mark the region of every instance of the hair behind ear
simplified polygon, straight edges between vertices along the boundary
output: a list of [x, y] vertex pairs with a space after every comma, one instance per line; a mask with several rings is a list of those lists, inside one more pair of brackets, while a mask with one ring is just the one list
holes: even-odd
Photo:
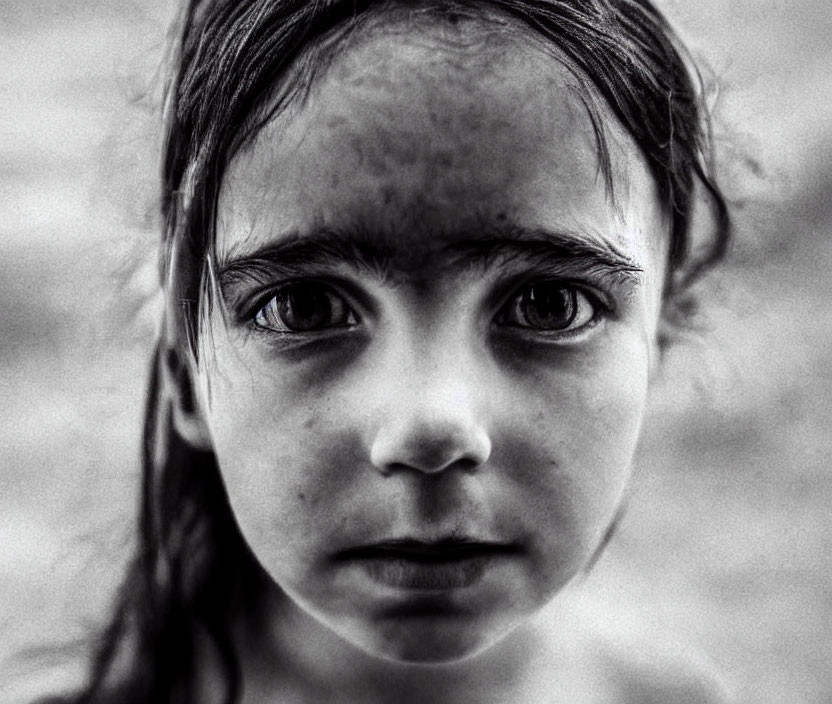
[[175, 412], [181, 412], [181, 419], [191, 422], [199, 404], [190, 404], [183, 378], [177, 378], [177, 361], [160, 342], [153, 357], [145, 412], [142, 458], [143, 485], [136, 548], [108, 623], [95, 647], [88, 680], [84, 689], [74, 695], [42, 701], [38, 704], [145, 704], [149, 702], [199, 704], [200, 681], [206, 665], [202, 657], [206, 645], [216, 655], [211, 661], [218, 671], [212, 674], [223, 684], [221, 704], [233, 704], [239, 700], [239, 665], [232, 638], [236, 591], [241, 583], [255, 584], [258, 568], [236, 525], [213, 452], [202, 450], [183, 437], [175, 421]]
[[146, 592], [144, 603], [137, 605], [144, 610], [135, 656], [136, 670], [147, 669], [141, 661], [153, 664], [155, 702], [180, 692], [184, 703], [194, 703], [203, 664], [197, 656], [201, 642], [213, 647], [226, 689], [225, 703], [236, 702], [239, 683], [238, 665], [230, 635], [234, 593], [239, 580], [248, 578], [249, 553], [235, 522], [213, 451], [197, 444], [208, 437], [192, 385], [190, 367], [160, 342], [154, 360], [144, 433], [143, 484], [139, 555]]

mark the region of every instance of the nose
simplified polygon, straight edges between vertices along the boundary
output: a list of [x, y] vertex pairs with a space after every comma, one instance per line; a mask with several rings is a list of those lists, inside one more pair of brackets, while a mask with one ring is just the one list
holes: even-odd
[[371, 446], [370, 459], [372, 464], [384, 474], [404, 469], [414, 470], [426, 474], [434, 474], [453, 468], [473, 470], [487, 462], [491, 454], [492, 444], [488, 433], [477, 413], [476, 394], [476, 381], [454, 369], [447, 369], [445, 374], [438, 368], [434, 374], [421, 374], [416, 370], [410, 373], [399, 367], [397, 382], [386, 387], [387, 403], [382, 404], [382, 417]]

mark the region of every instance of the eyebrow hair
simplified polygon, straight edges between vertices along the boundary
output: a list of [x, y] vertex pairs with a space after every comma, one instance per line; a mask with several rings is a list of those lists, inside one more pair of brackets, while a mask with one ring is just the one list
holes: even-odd
[[[407, 254], [394, 246], [396, 235], [373, 233], [360, 229], [319, 228], [309, 232], [291, 231], [250, 252], [231, 253], [218, 265], [218, 279], [222, 292], [242, 280], [266, 280], [278, 273], [293, 274], [316, 268], [329, 268], [339, 265], [346, 265], [386, 280], [394, 269], [407, 270], [400, 260]], [[478, 264], [485, 266], [497, 259], [524, 258], [549, 262], [578, 262], [585, 268], [593, 268], [610, 275], [622, 275], [630, 279], [638, 279], [644, 268], [637, 260], [622, 251], [606, 238], [574, 231], [558, 231], [537, 227], [531, 228], [514, 225], [492, 224], [476, 228], [475, 233], [440, 234], [438, 239], [446, 243], [436, 251], [448, 255], [452, 266], [460, 268]]]
[[634, 278], [643, 272], [643, 265], [633, 257], [622, 251], [606, 238], [599, 235], [591, 235], [572, 230], [552, 230], [545, 228], [528, 228], [511, 225], [484, 228], [478, 236], [460, 239], [449, 244], [448, 249], [456, 255], [456, 263], [463, 264], [488, 263], [496, 258], [524, 257], [549, 261], [556, 260], [579, 260], [583, 265], [596, 267], [611, 274], [615, 273], [629, 275]]

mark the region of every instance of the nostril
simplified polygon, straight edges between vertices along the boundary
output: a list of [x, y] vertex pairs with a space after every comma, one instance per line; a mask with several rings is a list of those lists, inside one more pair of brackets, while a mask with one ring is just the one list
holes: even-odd
[[472, 471], [486, 462], [491, 454], [491, 443], [486, 431], [472, 424], [425, 425], [391, 424], [382, 427], [376, 437], [371, 450], [371, 461], [374, 466], [385, 473], [406, 469], [427, 473], [437, 473], [451, 468]]
[[474, 471], [484, 463], [483, 461], [479, 461], [475, 459], [467, 457], [462, 457], [454, 463], [457, 468], [463, 471]]

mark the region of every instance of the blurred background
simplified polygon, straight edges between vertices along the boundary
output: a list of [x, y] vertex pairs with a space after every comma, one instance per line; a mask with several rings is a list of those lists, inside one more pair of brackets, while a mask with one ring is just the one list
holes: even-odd
[[[832, 4], [826, 0], [664, 0], [661, 4], [713, 78], [712, 104], [721, 178], [734, 203], [738, 232], [730, 263], [703, 285], [704, 324], [669, 351], [654, 396], [638, 460], [628, 515], [614, 543], [584, 586], [613, 612], [627, 604], [627, 618], [660, 623], [707, 654], [726, 675], [740, 704], [832, 703], [832, 304]], [[158, 144], [158, 73], [173, 5], [169, 0], [0, 0], [0, 535], [0, 704], [10, 704], [81, 682], [87, 640], [102, 623], [132, 542], [138, 480], [138, 438], [145, 372], [157, 322], [154, 195]]]

